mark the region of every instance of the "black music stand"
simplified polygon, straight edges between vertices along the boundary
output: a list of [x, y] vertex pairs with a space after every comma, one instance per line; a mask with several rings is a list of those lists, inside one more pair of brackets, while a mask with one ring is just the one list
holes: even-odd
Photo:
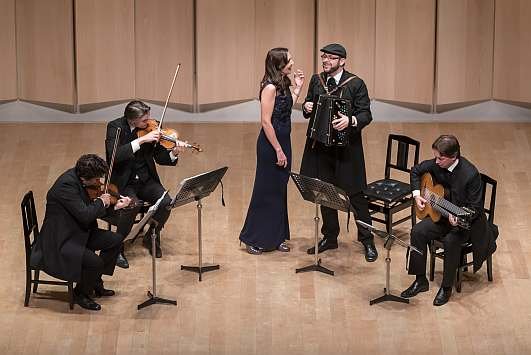
[[342, 190], [329, 183], [324, 182], [318, 179], [309, 177], [295, 173], [290, 172], [292, 179], [300, 192], [303, 199], [315, 204], [315, 215], [314, 219], [315, 225], [315, 257], [314, 264], [302, 268], [296, 269], [296, 273], [312, 271], [317, 271], [334, 276], [334, 271], [321, 266], [321, 260], [318, 256], [319, 216], [319, 205], [350, 213], [350, 201], [348, 195]]
[[152, 293], [148, 289], [147, 293], [148, 299], [137, 306], [138, 310], [154, 304], [168, 304], [177, 305], [176, 301], [162, 298], [157, 296], [156, 283], [156, 257], [155, 259], [156, 251], [156, 236], [155, 227], [157, 226], [158, 222], [152, 218], [159, 206], [161, 202], [167, 193], [167, 190], [164, 193], [153, 206], [151, 206], [140, 222], [135, 225], [126, 238], [127, 239], [136, 236], [143, 227], [147, 224], [149, 224], [151, 228], [151, 239], [152, 271]]
[[193, 201], [197, 201], [198, 227], [198, 266], [189, 266], [181, 265], [181, 270], [185, 270], [199, 273], [199, 281], [202, 281], [202, 273], [219, 269], [220, 265], [203, 265], [202, 260], [202, 208], [201, 199], [210, 195], [216, 188], [221, 181], [228, 168], [229, 167], [223, 167], [218, 169], [198, 175], [184, 179], [180, 184], [181, 186], [178, 192], [168, 208], [175, 208], [189, 203]]
[[359, 220], [355, 223], [384, 239], [384, 246], [387, 251], [386, 260], [385, 258], [386, 268], [386, 285], [384, 289], [384, 295], [369, 301], [371, 305], [387, 301], [392, 301], [404, 303], [409, 303], [409, 299], [394, 295], [390, 293], [390, 262], [391, 264], [390, 251], [392, 246], [394, 242], [406, 248], [408, 248], [422, 255], [421, 251], [407, 243], [402, 241], [393, 234], [377, 229], [371, 225]]

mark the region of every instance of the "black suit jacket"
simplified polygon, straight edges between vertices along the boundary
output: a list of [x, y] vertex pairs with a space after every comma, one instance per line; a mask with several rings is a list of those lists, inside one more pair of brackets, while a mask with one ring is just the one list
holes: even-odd
[[90, 200], [82, 183], [72, 168], [61, 175], [47, 193], [47, 199], [45, 216], [41, 230], [32, 249], [31, 264], [60, 279], [72, 281], [79, 281], [81, 276], [81, 266], [82, 258], [91, 230], [97, 229], [96, 219], [106, 215], [106, 210], [101, 199]]
[[[314, 140], [307, 138], [301, 165], [301, 174], [312, 177], [321, 178], [318, 167], [319, 154], [332, 154], [337, 161], [334, 181], [327, 181], [338, 186], [350, 194], [359, 193], [366, 185], [366, 177], [361, 130], [372, 121], [372, 115], [370, 109], [370, 100], [366, 85], [362, 79], [344, 70], [338, 85], [340, 85], [350, 77], [355, 77], [344, 86], [341, 90], [343, 98], [350, 100], [353, 110], [352, 114], [357, 120], [357, 127], [350, 126], [346, 128], [349, 133], [349, 145], [345, 147], [337, 147], [327, 148], [318, 142], [312, 147]], [[320, 74], [326, 83], [325, 73], [313, 74], [310, 81], [307, 95], [304, 102], [314, 102], [314, 110], [310, 114], [303, 111], [304, 118], [310, 118], [308, 126], [307, 137], [309, 136], [309, 131], [313, 124], [316, 105], [319, 96], [326, 93], [319, 79]], [[339, 90], [334, 94], [339, 95]]]
[[137, 152], [133, 153], [132, 147], [130, 143], [133, 139], [130, 134], [130, 128], [125, 117], [121, 117], [108, 123], [105, 144], [107, 161], [110, 163], [117, 130], [120, 126], [121, 130], [112, 174], [111, 181], [117, 185], [119, 191], [123, 190], [132, 177], [135, 164], [135, 154], [143, 158], [146, 163], [150, 177], [156, 181], [161, 182], [156, 169], [155, 162], [161, 165], [175, 166], [178, 160], [172, 161], [168, 150], [158, 144], [142, 144]]

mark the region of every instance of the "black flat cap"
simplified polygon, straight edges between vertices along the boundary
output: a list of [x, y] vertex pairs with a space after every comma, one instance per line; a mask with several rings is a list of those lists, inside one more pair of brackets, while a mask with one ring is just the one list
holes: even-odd
[[346, 58], [346, 50], [342, 45], [335, 43], [334, 43], [326, 45], [319, 51], [326, 53], [337, 55], [343, 58]]

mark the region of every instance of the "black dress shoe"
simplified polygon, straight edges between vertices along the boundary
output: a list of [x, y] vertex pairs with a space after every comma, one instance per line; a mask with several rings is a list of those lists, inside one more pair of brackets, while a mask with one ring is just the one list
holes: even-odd
[[366, 242], [368, 243], [363, 243], [365, 250], [365, 258], [367, 262], [372, 262], [376, 261], [378, 257], [378, 253], [376, 248], [373, 242]]
[[[337, 249], [338, 245], [337, 240], [333, 241], [329, 239], [325, 238], [324, 238], [319, 241], [318, 246], [318, 253], [321, 253], [327, 250], [332, 249]], [[307, 253], [310, 254], [314, 254], [315, 252], [315, 247], [310, 247], [312, 248], [307, 249]]]
[[102, 286], [98, 286], [94, 288], [94, 293], [95, 297], [106, 297], [113, 296], [115, 295], [115, 291], [110, 289], [106, 289]]
[[117, 257], [116, 264], [118, 267], [126, 269], [129, 268], [129, 264], [127, 259], [126, 258], [124, 253], [122, 252], [120, 252]]
[[90, 310], [97, 311], [101, 310], [101, 306], [89, 297], [83, 294], [77, 294], [76, 292], [75, 297], [75, 302], [80, 306], [85, 309]]
[[452, 288], [451, 287], [447, 288], [441, 287], [438, 292], [435, 298], [434, 297], [433, 305], [436, 306], [440, 306], [446, 304], [449, 300], [452, 292]]
[[405, 290], [401, 293], [401, 297], [406, 298], [410, 298], [415, 296], [419, 293], [421, 292], [425, 292], [429, 290], [429, 285], [427, 280], [423, 281], [421, 281], [415, 280], [410, 286], [410, 287]]

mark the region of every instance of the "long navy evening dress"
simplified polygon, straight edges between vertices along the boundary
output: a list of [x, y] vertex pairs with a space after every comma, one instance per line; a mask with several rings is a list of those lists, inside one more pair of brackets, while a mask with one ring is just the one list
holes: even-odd
[[277, 138], [287, 159], [287, 168], [276, 165], [277, 159], [276, 151], [270, 143], [262, 128], [257, 140], [256, 151], [257, 159], [256, 172], [252, 196], [244, 225], [240, 234], [240, 240], [247, 245], [267, 251], [276, 249], [283, 241], [290, 239], [287, 205], [287, 185], [291, 168], [292, 156], [290, 135], [291, 131], [291, 114], [293, 102], [289, 89], [283, 94], [277, 91], [271, 121]]

